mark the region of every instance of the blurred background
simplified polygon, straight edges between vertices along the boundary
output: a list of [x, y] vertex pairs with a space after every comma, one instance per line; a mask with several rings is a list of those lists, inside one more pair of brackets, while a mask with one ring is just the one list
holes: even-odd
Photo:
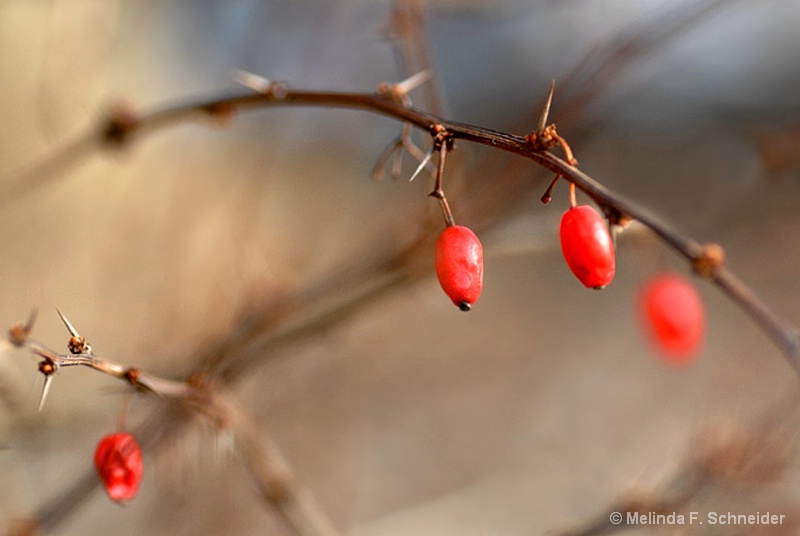
[[[683, 485], [703, 490], [675, 506], [680, 511], [787, 514], [783, 527], [757, 527], [764, 534], [794, 534], [798, 525], [796, 374], [773, 343], [716, 288], [697, 280], [710, 320], [705, 348], [691, 366], [676, 369], [660, 360], [641, 330], [636, 291], [654, 273], [668, 269], [690, 273], [682, 260], [636, 224], [619, 237], [617, 279], [601, 293], [585, 290], [565, 267], [558, 243], [558, 222], [568, 203], [564, 180], [547, 207], [538, 201], [552, 177], [527, 160], [461, 142], [448, 158], [444, 185], [457, 221], [478, 231], [486, 252], [484, 293], [472, 312], [463, 315], [448, 301], [433, 275], [433, 239], [443, 224], [429, 178], [372, 181], [369, 174], [382, 150], [401, 132], [398, 122], [360, 111], [296, 108], [247, 111], [223, 126], [205, 118], [144, 135], [121, 149], [99, 148], [86, 141], [114, 102], [144, 110], [247, 90], [234, 84], [236, 68], [286, 82], [293, 88], [367, 91], [430, 67], [435, 79], [410, 94], [415, 105], [452, 119], [522, 135], [534, 129], [551, 79], [557, 80], [551, 119], [572, 146], [582, 170], [691, 237], [724, 245], [730, 266], [783, 317], [800, 324], [800, 1], [656, 0], [229, 1], [7, 0], [0, 5], [0, 212], [4, 251], [0, 265], [0, 322], [8, 326], [40, 310], [33, 337], [60, 352], [68, 336], [55, 311], [58, 306], [100, 355], [176, 380], [206, 370], [282, 449], [300, 479], [342, 534], [511, 536], [580, 531], [626, 497], [665, 497]], [[153, 395], [130, 398], [128, 428], [145, 431], [145, 477], [139, 498], [125, 508], [114, 505], [94, 483], [91, 455], [100, 436], [115, 430], [128, 387], [85, 368], [60, 371], [42, 413], [36, 412], [42, 381], [33, 355], [7, 350], [0, 357], [0, 530], [18, 530], [21, 520], [39, 517], [47, 534], [293, 534], [255, 494], [251, 478], [205, 420], [173, 412]], [[756, 534], [755, 527], [682, 526], [693, 534]], [[684, 476], [699, 467], [708, 472], [701, 484]], [[404, 178], [416, 167], [406, 155]], [[425, 151], [430, 140], [414, 135]]]

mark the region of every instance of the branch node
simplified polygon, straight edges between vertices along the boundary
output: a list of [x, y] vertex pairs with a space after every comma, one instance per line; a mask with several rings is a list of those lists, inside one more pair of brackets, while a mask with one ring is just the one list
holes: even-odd
[[276, 504], [281, 504], [289, 498], [289, 491], [286, 484], [281, 477], [272, 477], [265, 482], [263, 488], [266, 499], [271, 503]]
[[25, 345], [32, 329], [38, 314], [38, 309], [33, 309], [26, 324], [14, 324], [9, 330], [9, 340], [15, 347], [21, 347]]
[[431, 135], [436, 139], [447, 132], [445, 126], [439, 123], [434, 123], [429, 126], [429, 131]]
[[210, 384], [205, 374], [201, 372], [195, 372], [188, 376], [186, 383], [194, 389], [199, 390], [208, 388]]
[[141, 388], [140, 379], [141, 375], [141, 371], [137, 368], [131, 367], [124, 372], [123, 376], [126, 381], [133, 386]]
[[44, 376], [44, 381], [38, 407], [38, 411], [41, 412], [44, 406], [52, 381], [53, 376], [57, 370], [58, 366], [55, 362], [49, 359], [46, 359], [39, 363], [38, 369]]
[[27, 341], [28, 336], [28, 332], [22, 324], [14, 324], [9, 330], [8, 334], [9, 340], [14, 346], [19, 347], [24, 346]]
[[39, 372], [40, 372], [45, 376], [50, 376], [56, 373], [57, 367], [56, 363], [49, 359], [45, 359], [39, 363], [38, 368]]
[[218, 101], [219, 102], [210, 103], [202, 109], [208, 114], [221, 126], [226, 127], [230, 125], [234, 117], [235, 117], [236, 109], [230, 102]]
[[72, 336], [69, 340], [67, 346], [70, 352], [75, 355], [91, 353], [91, 348], [84, 337], [78, 335], [76, 336]]
[[425, 82], [431, 79], [432, 73], [429, 69], [425, 69], [417, 73], [400, 82], [393, 84], [387, 82], [383, 82], [378, 85], [377, 90], [379, 94], [392, 100], [397, 103], [407, 107], [412, 105], [408, 95], [412, 90], [418, 87]]
[[564, 151], [567, 162], [573, 166], [578, 166], [578, 161], [574, 157], [573, 153], [569, 145], [564, 138], [560, 136], [557, 132], [555, 124], [550, 124], [543, 129], [530, 132], [525, 138], [525, 142], [528, 148], [536, 152], [546, 152], [559, 144]]
[[130, 105], [119, 102], [111, 106], [107, 113], [107, 117], [105, 123], [101, 129], [100, 135], [102, 142], [110, 146], [120, 147], [128, 141], [129, 135], [140, 125], [140, 118]]
[[289, 88], [288, 84], [284, 81], [274, 81], [270, 83], [269, 94], [276, 100], [282, 100], [286, 98], [289, 92]]
[[713, 243], [708, 243], [702, 246], [702, 250], [692, 259], [692, 266], [695, 272], [702, 277], [707, 278], [712, 278], [720, 267], [723, 266], [725, 259], [725, 253], [723, 248], [719, 244]]

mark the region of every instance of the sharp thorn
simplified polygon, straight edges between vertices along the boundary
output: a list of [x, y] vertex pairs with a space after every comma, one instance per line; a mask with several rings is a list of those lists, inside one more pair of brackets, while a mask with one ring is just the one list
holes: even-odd
[[32, 310], [28, 320], [24, 328], [26, 333], [30, 333], [37, 318], [38, 314], [38, 308], [36, 308]]
[[239, 84], [258, 93], [267, 93], [271, 88], [271, 81], [261, 76], [244, 70], [236, 69], [234, 73], [234, 81]]
[[41, 412], [43, 408], [46, 399], [50, 388], [53, 375], [49, 374], [44, 376], [44, 382], [38, 407], [38, 411]]
[[552, 80], [548, 96], [539, 121], [537, 132], [542, 132], [546, 126], [547, 121], [549, 114], [553, 96], [554, 92], [554, 88], [555, 80]]
[[70, 333], [73, 337], [79, 337], [80, 335], [72, 325], [61, 311], [57, 308], [56, 309], [56, 310], [61, 319], [64, 323]]
[[395, 87], [398, 92], [402, 94], [406, 94], [432, 78], [432, 71], [429, 69], [423, 69], [423, 70], [396, 84]]
[[422, 160], [417, 168], [410, 178], [409, 182], [413, 181], [419, 174], [427, 165], [430, 161], [433, 155], [434, 151], [434, 147], [432, 147], [426, 154], [424, 159]]

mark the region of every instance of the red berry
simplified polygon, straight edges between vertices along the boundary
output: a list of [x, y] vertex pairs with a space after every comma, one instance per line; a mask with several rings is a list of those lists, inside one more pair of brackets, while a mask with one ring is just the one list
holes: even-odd
[[599, 289], [609, 284], [613, 279], [615, 272], [615, 252], [612, 240], [604, 220], [595, 209], [587, 205], [570, 208], [563, 216], [560, 227], [560, 237], [563, 255], [573, 274], [587, 287]]
[[114, 501], [121, 502], [132, 500], [137, 494], [143, 475], [143, 462], [140, 448], [131, 433], [116, 433], [107, 435], [99, 441], [94, 456], [95, 467], [109, 497]]
[[678, 274], [666, 273], [652, 278], [642, 289], [641, 304], [645, 326], [663, 357], [670, 362], [680, 364], [688, 362], [697, 354], [703, 343], [705, 332], [705, 312], [703, 302], [694, 287], [684, 278]]
[[483, 283], [483, 251], [481, 243], [473, 231], [465, 226], [449, 226], [440, 233], [437, 241], [435, 255], [435, 267], [439, 282], [445, 292], [456, 305], [463, 311], [469, 311], [471, 307], [477, 300], [481, 292]]

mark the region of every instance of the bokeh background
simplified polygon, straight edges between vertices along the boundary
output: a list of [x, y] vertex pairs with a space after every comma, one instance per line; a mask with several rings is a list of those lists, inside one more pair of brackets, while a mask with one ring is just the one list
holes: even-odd
[[[178, 380], [208, 364], [206, 356], [229, 337], [244, 336], [248, 349], [226, 353], [217, 370], [221, 382], [286, 454], [297, 474], [343, 535], [531, 535], [585, 526], [624, 496], [662, 492], [708, 444], [746, 444], [782, 469], [768, 480], [749, 449], [738, 459], [744, 481], [715, 478], [683, 511], [776, 512], [797, 522], [796, 398], [797, 376], [772, 342], [718, 290], [698, 280], [708, 311], [708, 339], [698, 360], [684, 369], [664, 365], [640, 331], [636, 291], [649, 276], [666, 268], [689, 274], [683, 261], [635, 224], [619, 238], [617, 279], [601, 293], [584, 290], [564, 265], [557, 238], [558, 221], [568, 202], [564, 183], [546, 207], [538, 200], [551, 178], [528, 161], [461, 142], [448, 159], [445, 187], [458, 222], [478, 230], [487, 253], [484, 295], [467, 316], [452, 306], [433, 276], [432, 241], [441, 224], [430, 178], [373, 181], [368, 175], [382, 149], [400, 132], [394, 121], [358, 111], [277, 108], [240, 114], [225, 126], [203, 119], [147, 135], [116, 151], [80, 144], [115, 102], [143, 110], [236, 91], [233, 75], [240, 68], [299, 88], [368, 91], [429, 66], [436, 78], [412, 94], [415, 104], [460, 121], [521, 134], [534, 128], [551, 79], [557, 80], [552, 119], [572, 145], [583, 170], [688, 235], [725, 246], [729, 263], [780, 315], [800, 324], [800, 61], [800, 2], [793, 0], [733, 1], [642, 0], [432, 1], [39, 1], [7, 0], [0, 5], [0, 218], [4, 248], [0, 264], [0, 322], [9, 326], [39, 309], [34, 338], [61, 352], [68, 336], [54, 309], [61, 309], [100, 355]], [[0, 356], [0, 530], [12, 530], [16, 520], [51, 514], [47, 534], [290, 534], [256, 495], [247, 473], [204, 420], [170, 416], [156, 397], [133, 396], [126, 418], [131, 429], [156, 423], [179, 431], [145, 447], [146, 476], [139, 498], [124, 509], [110, 502], [99, 487], [87, 496], [71, 490], [90, 474], [96, 440], [116, 428], [127, 386], [89, 370], [61, 370], [43, 412], [36, 413], [41, 382], [33, 355], [7, 351]], [[732, 527], [688, 526], [692, 534], [734, 534]], [[317, 319], [323, 320], [297, 337], [279, 337]], [[788, 523], [762, 534], [793, 534]], [[776, 429], [784, 450], [772, 449]]]

